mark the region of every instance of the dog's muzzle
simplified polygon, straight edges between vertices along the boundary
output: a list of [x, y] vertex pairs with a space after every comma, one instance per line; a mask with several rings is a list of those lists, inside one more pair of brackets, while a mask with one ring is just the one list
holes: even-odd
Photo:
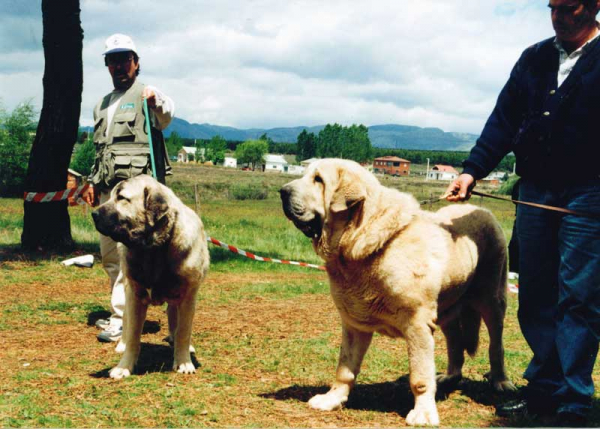
[[286, 185], [280, 189], [280, 198], [281, 196], [283, 210], [287, 218], [291, 220], [297, 228], [308, 237], [312, 239], [317, 239], [321, 236], [322, 227], [321, 218], [318, 214], [314, 214], [312, 218], [308, 220], [302, 219], [306, 216], [306, 212], [303, 209], [292, 203], [292, 188]]

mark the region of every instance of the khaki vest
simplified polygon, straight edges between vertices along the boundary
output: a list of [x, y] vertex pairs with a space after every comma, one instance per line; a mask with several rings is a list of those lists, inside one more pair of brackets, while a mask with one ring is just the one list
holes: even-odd
[[[96, 157], [89, 180], [101, 189], [110, 189], [120, 181], [142, 174], [152, 175], [149, 141], [146, 129], [146, 121], [143, 106], [142, 93], [145, 85], [136, 81], [124, 94], [116, 107], [109, 133], [105, 133], [108, 126], [108, 109], [111, 93], [104, 97], [95, 108], [96, 116], [94, 127], [94, 142], [96, 146]], [[153, 126], [151, 121], [152, 142], [156, 166], [157, 179], [164, 184], [165, 174], [170, 174], [170, 166], [162, 132]]]

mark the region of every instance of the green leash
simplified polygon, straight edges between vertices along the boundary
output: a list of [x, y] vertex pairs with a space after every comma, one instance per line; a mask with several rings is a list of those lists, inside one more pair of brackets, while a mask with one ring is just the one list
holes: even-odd
[[150, 120], [148, 111], [147, 100], [148, 99], [144, 98], [143, 104], [146, 122], [146, 131], [148, 136], [150, 153], [152, 172], [154, 178], [157, 178], [156, 167], [152, 140]]

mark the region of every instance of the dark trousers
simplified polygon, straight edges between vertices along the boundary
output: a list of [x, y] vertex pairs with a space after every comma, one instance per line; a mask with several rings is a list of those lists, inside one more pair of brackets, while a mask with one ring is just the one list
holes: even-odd
[[[519, 307], [518, 316], [522, 332], [533, 353], [533, 357], [523, 376], [529, 381], [528, 392], [537, 392], [555, 401], [559, 410], [584, 414], [590, 408], [594, 387], [591, 375], [597, 354], [600, 335], [600, 220], [587, 217], [561, 214], [542, 209], [520, 205], [517, 216], [517, 230], [520, 249], [519, 264]], [[519, 200], [562, 207], [576, 211], [600, 213], [600, 180], [596, 183], [565, 187], [545, 187], [522, 179]]]

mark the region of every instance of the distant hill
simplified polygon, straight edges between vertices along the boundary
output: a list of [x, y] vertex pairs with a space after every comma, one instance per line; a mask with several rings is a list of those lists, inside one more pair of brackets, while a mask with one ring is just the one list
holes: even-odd
[[[376, 125], [368, 127], [370, 139], [374, 147], [385, 148], [460, 151], [468, 151], [474, 144], [478, 136], [474, 134], [449, 132], [445, 132], [438, 128], [424, 128], [413, 126], [390, 124]], [[299, 134], [305, 129], [311, 133], [317, 134], [323, 129], [324, 125], [309, 127], [302, 126], [282, 128], [260, 129], [244, 129], [208, 124], [194, 124], [176, 117], [165, 131], [166, 138], [173, 132], [185, 138], [210, 139], [218, 134], [227, 140], [242, 141], [250, 139], [257, 139], [265, 133], [275, 142], [295, 143]]]

